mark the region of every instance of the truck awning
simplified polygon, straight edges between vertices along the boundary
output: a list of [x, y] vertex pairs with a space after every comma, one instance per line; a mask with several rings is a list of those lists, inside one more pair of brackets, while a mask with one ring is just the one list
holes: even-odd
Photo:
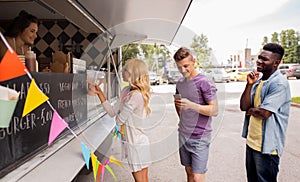
[[13, 19], [19, 12], [21, 7], [41, 19], [66, 19], [79, 27], [79, 28], [88, 33], [99, 33], [106, 32], [110, 34], [110, 36], [115, 38], [114, 46], [125, 44], [138, 41], [142, 43], [153, 43], [169, 45], [173, 40], [193, 0], [108, 0], [61, 0], [57, 1], [53, 0], [25, 0], [21, 1], [15, 0], [10, 0], [10, 2], [1, 2], [0, 11], [1, 12], [0, 19]]

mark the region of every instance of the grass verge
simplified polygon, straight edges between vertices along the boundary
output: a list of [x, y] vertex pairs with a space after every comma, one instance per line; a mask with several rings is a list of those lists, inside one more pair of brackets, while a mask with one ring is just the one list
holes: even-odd
[[292, 100], [293, 104], [294, 103], [300, 104], [300, 97], [293, 97]]

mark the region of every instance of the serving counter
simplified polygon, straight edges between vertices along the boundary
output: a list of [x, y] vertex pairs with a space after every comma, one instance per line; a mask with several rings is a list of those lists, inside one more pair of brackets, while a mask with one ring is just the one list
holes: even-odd
[[[93, 153], [100, 147], [102, 152], [108, 149], [110, 145], [111, 136], [110, 134], [115, 125], [112, 118], [106, 116], [97, 97], [87, 95], [87, 86], [86, 81], [87, 77], [85, 73], [79, 74], [51, 73], [31, 73], [37, 85], [44, 94], [49, 97], [49, 102], [44, 103], [22, 118], [22, 114], [31, 79], [26, 75], [10, 80], [1, 83], [1, 85], [20, 91], [19, 99], [10, 124], [10, 128], [0, 128], [0, 181], [41, 181], [41, 176], [43, 181], [71, 181], [84, 166], [85, 164], [81, 151], [80, 142], [84, 142]], [[62, 132], [50, 146], [48, 146], [48, 140], [53, 113], [53, 109], [68, 123], [69, 129], [67, 128]]]

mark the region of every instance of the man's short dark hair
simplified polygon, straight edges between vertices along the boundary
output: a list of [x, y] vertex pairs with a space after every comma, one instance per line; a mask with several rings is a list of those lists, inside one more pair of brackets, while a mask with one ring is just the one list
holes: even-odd
[[184, 47], [180, 47], [182, 48], [179, 48], [176, 52], [173, 57], [176, 62], [181, 60], [189, 56], [192, 56], [191, 51], [188, 49]]
[[284, 54], [284, 49], [281, 45], [274, 43], [269, 43], [263, 46], [263, 50], [269, 51], [275, 54], [276, 55], [278, 60], [281, 60]]

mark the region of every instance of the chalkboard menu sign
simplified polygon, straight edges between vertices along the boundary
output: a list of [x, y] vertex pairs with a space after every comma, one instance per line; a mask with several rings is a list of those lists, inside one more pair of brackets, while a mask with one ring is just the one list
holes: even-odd
[[[20, 92], [19, 100], [11, 120], [10, 127], [8, 128], [0, 128], [0, 178], [17, 166], [18, 166], [38, 152], [47, 147], [48, 140], [53, 113], [53, 110], [47, 102], [44, 103], [28, 114], [26, 116], [22, 117], [23, 108], [25, 103], [26, 97], [31, 81], [31, 79], [26, 75], [14, 79], [0, 83], [3, 86], [8, 87]], [[87, 105], [86, 74], [43, 73], [31, 73], [41, 91], [49, 97], [49, 102], [58, 113], [68, 124], [73, 129], [79, 126], [87, 120]], [[57, 139], [70, 132], [67, 128]]]

